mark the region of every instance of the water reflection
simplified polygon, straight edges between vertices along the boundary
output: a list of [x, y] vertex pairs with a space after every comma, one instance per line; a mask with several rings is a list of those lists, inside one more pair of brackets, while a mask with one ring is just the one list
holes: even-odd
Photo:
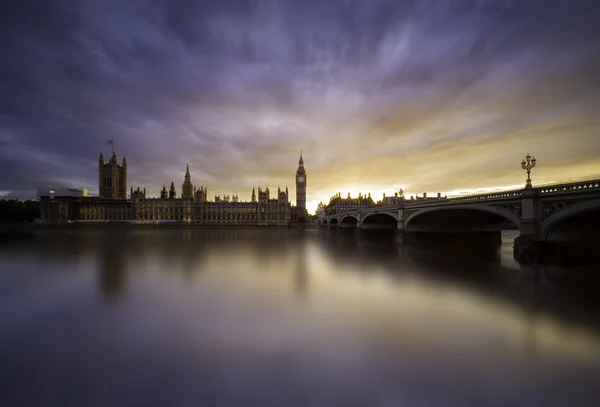
[[116, 234], [112, 235], [104, 236], [103, 242], [99, 242], [101, 247], [98, 253], [99, 258], [98, 262], [99, 266], [99, 286], [102, 294], [109, 299], [116, 299], [122, 294], [125, 288], [126, 270], [126, 235], [122, 234]]
[[296, 263], [294, 284], [295, 290], [297, 294], [300, 298], [304, 297], [308, 289], [308, 279], [306, 261], [307, 254], [306, 245], [306, 237], [304, 231], [303, 232], [295, 245], [297, 254]]
[[513, 260], [509, 235], [500, 248], [462, 245], [449, 247], [397, 246], [393, 234], [344, 232], [336, 233], [279, 229], [140, 228], [41, 230], [0, 246], [0, 308], [12, 311], [0, 326], [0, 383], [7, 405], [284, 405], [288, 406], [333, 405], [598, 405], [597, 380], [600, 376], [599, 282], [594, 270], [520, 265]]

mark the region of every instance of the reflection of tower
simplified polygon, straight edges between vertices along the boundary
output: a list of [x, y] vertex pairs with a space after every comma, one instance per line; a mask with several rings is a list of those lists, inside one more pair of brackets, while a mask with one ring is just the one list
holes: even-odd
[[125, 285], [125, 246], [124, 242], [119, 242], [124, 236], [116, 236], [111, 233], [106, 237], [108, 243], [100, 247], [99, 272], [99, 287], [103, 295], [109, 298], [116, 298], [122, 293]]
[[304, 222], [306, 219], [306, 192], [307, 178], [304, 166], [303, 158], [301, 153], [299, 164], [296, 174], [296, 195], [297, 217], [298, 222]]
[[297, 245], [297, 261], [294, 278], [294, 283], [296, 294], [301, 297], [303, 297], [307, 290], [307, 278], [308, 280], [306, 265], [306, 237], [303, 229], [300, 229], [299, 241]]

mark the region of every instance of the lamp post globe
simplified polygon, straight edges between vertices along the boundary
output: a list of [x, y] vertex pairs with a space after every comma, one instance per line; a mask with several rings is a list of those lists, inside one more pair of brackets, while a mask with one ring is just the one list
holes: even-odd
[[531, 169], [536, 166], [536, 159], [529, 154], [527, 154], [527, 155], [520, 165], [522, 165], [522, 169], [527, 171], [527, 173], [526, 188], [532, 188], [531, 179], [530, 177]]

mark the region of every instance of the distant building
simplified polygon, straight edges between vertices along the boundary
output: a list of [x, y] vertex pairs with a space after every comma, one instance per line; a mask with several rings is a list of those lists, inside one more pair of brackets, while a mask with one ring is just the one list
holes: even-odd
[[322, 202], [320, 202], [317, 206], [315, 213], [315, 216], [320, 218], [321, 217], [325, 214], [326, 209], [326, 205]]
[[427, 196], [427, 193], [423, 193], [423, 196], [411, 196], [410, 198], [411, 202], [413, 200], [419, 200], [417, 201], [426, 200], [436, 200], [447, 199], [447, 196], [441, 196], [441, 193], [437, 193], [437, 196], [431, 197], [433, 196]]
[[60, 222], [65, 222], [77, 218], [79, 207], [78, 203], [80, 199], [84, 199], [87, 195], [87, 188], [81, 189], [63, 187], [42, 187], [38, 188], [37, 194], [40, 199], [40, 211], [42, 221], [49, 220]]
[[61, 197], [83, 197], [88, 196], [87, 188], [80, 189], [76, 188], [64, 187], [57, 187], [50, 186], [46, 187], [42, 187], [38, 188], [37, 193], [38, 197], [54, 198]]
[[375, 206], [375, 203], [371, 197], [370, 192], [367, 196], [363, 196], [360, 192], [357, 198], [352, 198], [349, 192], [347, 198], [342, 198], [340, 193], [339, 193], [331, 197], [330, 202], [325, 206], [320, 208], [327, 214], [341, 213], [365, 208], [369, 208]]
[[130, 198], [126, 196], [127, 164], [124, 156], [121, 166], [117, 162], [115, 149], [108, 163], [104, 163], [102, 152], [99, 161], [99, 196], [93, 197], [87, 196], [87, 190], [44, 188], [37, 191], [41, 202], [42, 221], [49, 223], [80, 222], [84, 223], [103, 222], [162, 223], [191, 223], [209, 225], [286, 225], [291, 222], [303, 222], [307, 220], [306, 203], [306, 173], [301, 155], [296, 175], [297, 206], [292, 206], [289, 201], [288, 189], [282, 190], [278, 188], [276, 196], [272, 197], [269, 188], [252, 189], [251, 201], [240, 201], [237, 195], [215, 196], [214, 201], [208, 200], [207, 188], [203, 186], [195, 187], [192, 182], [189, 166], [187, 164], [180, 198], [178, 198], [173, 181], [168, 191], [164, 185], [159, 198], [148, 197], [145, 188], [130, 189]]
[[384, 192], [383, 196], [383, 200], [379, 203], [382, 205], [397, 205], [401, 203], [402, 202], [404, 198], [403, 191], [401, 188], [398, 193], [397, 191], [393, 196], [386, 196]]

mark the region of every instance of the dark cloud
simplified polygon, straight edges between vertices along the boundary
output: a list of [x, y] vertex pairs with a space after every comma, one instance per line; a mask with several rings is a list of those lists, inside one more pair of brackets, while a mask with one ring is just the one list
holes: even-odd
[[528, 150], [540, 157], [539, 182], [598, 174], [600, 85], [599, 7], [594, 1], [488, 0], [431, 1], [222, 1], [214, 2], [153, 0], [127, 1], [9, 1], [1, 6], [0, 23], [3, 51], [0, 62], [0, 191], [19, 191], [20, 196], [44, 184], [73, 184], [97, 189], [97, 155], [107, 139], [116, 139], [118, 155], [127, 154], [131, 184], [146, 186], [153, 193], [172, 180], [180, 185], [186, 161], [191, 164], [193, 181], [207, 185], [210, 193], [247, 193], [253, 185], [292, 186], [298, 152], [304, 150], [310, 180], [309, 201], [313, 204], [339, 190], [387, 192], [402, 186], [415, 192], [460, 190], [520, 184], [518, 163]]

